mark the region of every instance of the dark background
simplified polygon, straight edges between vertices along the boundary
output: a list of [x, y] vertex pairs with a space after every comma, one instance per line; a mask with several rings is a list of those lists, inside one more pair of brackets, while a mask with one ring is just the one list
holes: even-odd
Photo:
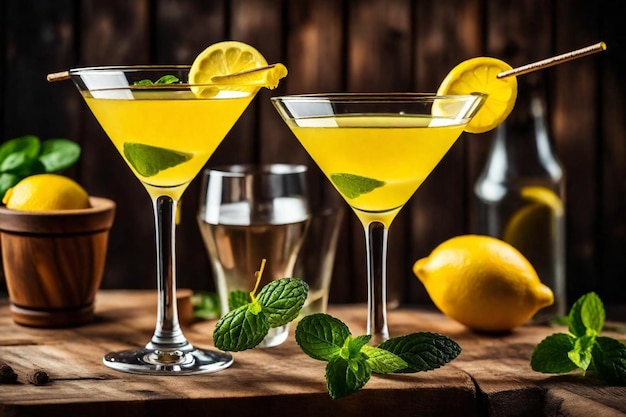
[[[626, 173], [625, 72], [626, 6], [624, 1], [540, 0], [441, 0], [421, 1], [399, 0], [201, 0], [3, 0], [0, 4], [0, 141], [30, 133], [45, 138], [64, 137], [80, 142], [83, 152], [79, 163], [65, 174], [77, 179], [91, 194], [114, 199], [118, 206], [102, 288], [155, 288], [153, 223], [149, 197], [111, 145], [70, 81], [49, 85], [45, 74], [79, 66], [153, 63], [190, 64], [198, 53], [214, 42], [230, 39], [251, 43], [271, 62], [283, 62], [290, 72], [276, 91], [262, 90], [206, 165], [251, 162], [302, 162], [310, 167], [311, 188], [316, 200], [343, 204], [271, 106], [269, 96], [287, 93], [346, 91], [435, 91], [446, 73], [457, 63], [472, 56], [487, 55], [505, 59], [514, 67], [605, 40], [608, 51], [542, 71], [540, 77], [545, 84], [552, 144], [567, 173], [566, 210], [568, 303], [592, 289], [608, 304], [625, 304], [623, 282], [626, 277]], [[389, 276], [391, 299], [406, 303], [431, 303], [422, 286], [410, 271], [413, 263], [447, 238], [472, 231], [472, 187], [483, 166], [493, 134], [464, 134], [395, 220], [390, 232]], [[360, 302], [366, 300], [365, 251], [362, 227], [353, 214], [348, 212], [341, 233], [330, 302]], [[197, 178], [185, 193], [178, 235], [178, 286], [213, 290], [211, 271], [195, 219], [199, 188]]]

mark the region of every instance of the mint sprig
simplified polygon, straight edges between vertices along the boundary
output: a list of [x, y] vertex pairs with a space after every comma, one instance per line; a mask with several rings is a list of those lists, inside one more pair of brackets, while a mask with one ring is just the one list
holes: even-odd
[[253, 348], [260, 344], [268, 333], [269, 329], [285, 325], [297, 318], [306, 300], [308, 293], [308, 285], [302, 280], [295, 278], [284, 278], [273, 281], [262, 288], [257, 296], [256, 291], [260, 282], [265, 263], [264, 258], [260, 270], [255, 273], [256, 281], [255, 288], [249, 294], [249, 302], [244, 302], [243, 294], [237, 294], [233, 298], [229, 297], [229, 305], [238, 306], [226, 314], [216, 323], [213, 334], [214, 344], [217, 348], [226, 351], [241, 351]]
[[561, 374], [571, 372], [580, 368], [584, 376], [588, 370], [594, 372], [601, 378], [609, 383], [619, 385], [626, 385], [626, 345], [613, 338], [599, 336], [604, 326], [605, 316], [605, 311], [602, 301], [593, 291], [584, 295], [575, 302], [568, 315], [568, 333], [556, 333], [547, 337], [536, 346], [531, 357], [531, 368], [536, 371], [551, 374]]
[[339, 191], [348, 198], [352, 199], [364, 194], [371, 192], [375, 189], [384, 186], [385, 182], [380, 180], [347, 173], [335, 173], [330, 174], [330, 178]]
[[358, 392], [369, 380], [372, 373], [416, 372], [432, 370], [448, 363], [460, 354], [461, 348], [457, 343], [445, 336], [433, 333], [422, 332], [389, 339], [376, 347], [367, 344], [372, 336], [366, 335], [353, 337], [346, 324], [336, 318], [324, 313], [317, 313], [303, 317], [295, 331], [295, 340], [304, 353], [315, 359], [327, 362], [325, 374], [327, 389], [331, 398], [336, 399]]
[[154, 82], [153, 82], [149, 79], [145, 79], [138, 81], [136, 81], [132, 84], [137, 85], [143, 85], [164, 84], [170, 84], [177, 83], [180, 81], [176, 76], [172, 75], [164, 75], [158, 79]]

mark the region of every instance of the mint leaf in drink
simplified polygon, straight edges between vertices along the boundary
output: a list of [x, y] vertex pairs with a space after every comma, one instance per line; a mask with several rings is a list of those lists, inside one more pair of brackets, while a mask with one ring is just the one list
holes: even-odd
[[269, 322], [266, 315], [258, 303], [249, 303], [229, 312], [225, 315], [216, 323], [213, 335], [214, 341], [214, 345], [219, 349], [226, 351], [241, 351], [254, 348], [262, 341], [269, 331]]
[[569, 358], [569, 352], [574, 350], [575, 346], [576, 338], [570, 334], [558, 333], [549, 336], [540, 342], [534, 349], [530, 363], [533, 370], [544, 373], [559, 374], [571, 372], [579, 367]]
[[179, 82], [179, 80], [176, 76], [172, 75], [164, 75], [158, 79], [154, 82], [153, 82], [149, 79], [145, 79], [137, 81], [134, 82], [133, 85], [137, 85], [141, 86], [143, 85], [164, 84], [171, 84]]
[[49, 139], [41, 142], [41, 148], [38, 159], [45, 167], [46, 172], [50, 173], [65, 169], [74, 164], [79, 158], [81, 151], [80, 146], [75, 142], [65, 139]]
[[577, 300], [572, 307], [568, 316], [569, 324], [569, 331], [577, 337], [581, 337], [593, 330], [596, 334], [600, 332], [604, 325], [605, 316], [605, 312], [603, 304], [599, 297], [593, 292], [584, 295]]
[[601, 378], [610, 383], [621, 385], [626, 385], [626, 346], [621, 342], [611, 338], [598, 336], [604, 326], [605, 312], [603, 304], [598, 296], [591, 292], [579, 298], [572, 307], [568, 316], [569, 328], [569, 334], [556, 333], [543, 340], [535, 347], [531, 359], [531, 366], [533, 370], [544, 373], [564, 373], [579, 369], [585, 374], [587, 370], [595, 371]]
[[328, 393], [334, 400], [354, 393], [361, 389], [370, 379], [372, 370], [364, 354], [354, 358], [346, 359], [340, 356], [336, 356], [329, 360], [325, 373]]
[[304, 353], [314, 359], [328, 361], [339, 354], [346, 340], [351, 334], [347, 326], [338, 319], [324, 313], [315, 313], [302, 318], [298, 324], [295, 333], [295, 340]]
[[615, 339], [607, 337], [598, 337], [593, 348], [593, 359], [592, 363], [593, 367], [600, 377], [611, 384], [620, 385], [626, 385], [626, 345]]
[[453, 340], [445, 336], [436, 333], [426, 332], [420, 332], [389, 339], [377, 346], [396, 355], [406, 362], [408, 366], [398, 372], [406, 373], [411, 372], [419, 372], [432, 370], [441, 367], [457, 357], [461, 352], [461, 347]]
[[242, 290], [234, 290], [229, 293], [228, 298], [228, 306], [231, 311], [241, 306], [252, 302], [251, 298], [250, 293]]
[[331, 180], [340, 192], [348, 198], [352, 199], [372, 191], [377, 188], [384, 186], [386, 182], [375, 179], [356, 175], [347, 173], [334, 173], [329, 176]]
[[284, 278], [279, 280], [273, 281], [262, 288], [257, 297], [257, 301], [262, 307], [264, 312], [267, 314], [271, 328], [282, 326], [297, 318], [306, 300], [308, 292], [308, 286], [303, 280], [295, 278]]
[[123, 146], [124, 155], [132, 167], [141, 175], [145, 177], [151, 177], [166, 169], [174, 167], [190, 160], [194, 155], [168, 149], [137, 143], [132, 143], [126, 142]]

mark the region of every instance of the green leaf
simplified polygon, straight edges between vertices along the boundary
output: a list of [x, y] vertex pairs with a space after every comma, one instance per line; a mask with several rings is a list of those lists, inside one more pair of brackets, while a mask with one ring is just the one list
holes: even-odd
[[148, 79], [144, 79], [142, 80], [136, 81], [132, 84], [135, 85], [140, 85], [138, 86], [145, 85], [151, 85], [154, 83], [150, 80]]
[[172, 75], [164, 75], [157, 80], [156, 79], [155, 84], [171, 84], [179, 82], [179, 80], [176, 76]]
[[461, 350], [460, 346], [453, 340], [445, 336], [436, 333], [424, 332], [420, 332], [389, 339], [377, 346], [398, 356], [406, 362], [408, 366], [404, 369], [397, 372], [416, 372], [433, 370], [442, 366], [454, 359], [460, 354]]
[[221, 311], [220, 301], [219, 297], [216, 293], [200, 291], [194, 293], [191, 299], [194, 317], [197, 317], [203, 319], [214, 319], [220, 317]]
[[226, 351], [241, 351], [254, 348], [261, 342], [268, 333], [270, 328], [268, 319], [257, 303], [251, 303], [240, 307], [231, 311], [225, 315], [216, 323], [213, 334], [214, 344], [216, 348]]
[[338, 356], [346, 340], [351, 334], [347, 326], [339, 320], [327, 314], [321, 313], [315, 313], [302, 318], [298, 324], [295, 333], [295, 338], [296, 342], [307, 355], [315, 359], [326, 361]]
[[16, 152], [22, 152], [32, 159], [34, 159], [38, 156], [40, 149], [40, 142], [39, 138], [33, 135], [27, 135], [20, 137], [14, 138], [7, 141], [0, 145], [0, 171], [6, 171], [2, 167], [7, 156]]
[[67, 168], [75, 163], [80, 158], [81, 148], [77, 143], [66, 139], [49, 139], [41, 142], [41, 149], [38, 160], [45, 166], [45, 171], [49, 173], [59, 171]]
[[571, 335], [563, 333], [558, 333], [549, 336], [540, 342], [533, 351], [530, 364], [532, 369], [538, 372], [554, 374], [560, 374], [569, 372], [577, 369], [577, 365], [569, 358], [569, 352], [573, 350], [577, 339]]
[[[575, 340], [574, 347], [568, 354], [569, 359], [578, 366], [581, 370], [586, 371], [589, 366], [591, 362], [592, 356], [592, 349], [596, 339], [595, 334], [587, 335], [580, 337]], [[589, 330], [594, 333], [596, 331]]]
[[379, 180], [347, 173], [335, 173], [330, 175], [331, 180], [340, 192], [348, 198], [352, 199], [372, 191], [377, 188], [384, 186], [385, 182]]
[[398, 356], [384, 349], [383, 349], [366, 345], [362, 347], [361, 352], [367, 356], [367, 361], [373, 372], [381, 374], [397, 372], [408, 367], [408, 363]]
[[16, 185], [23, 177], [10, 173], [0, 173], [0, 201], [3, 199], [8, 189]]
[[584, 295], [577, 300], [572, 307], [568, 316], [569, 324], [569, 331], [575, 336], [580, 337], [588, 334], [587, 329], [594, 330], [596, 334], [600, 333], [604, 325], [605, 315], [605, 310], [602, 302], [595, 292], [591, 292]]
[[132, 143], [126, 142], [123, 147], [124, 156], [135, 170], [141, 175], [145, 177], [151, 177], [166, 169], [174, 167], [190, 160], [194, 155], [168, 149], [137, 143]]
[[18, 151], [7, 156], [0, 167], [0, 171], [14, 174], [21, 177], [32, 175], [45, 173], [45, 167], [37, 158], [33, 158], [27, 153], [23, 151]]
[[352, 358], [356, 357], [360, 353], [362, 349], [371, 339], [371, 335], [362, 335], [355, 338], [349, 336], [343, 344], [346, 345], [348, 358]]
[[362, 354], [359, 358], [345, 359], [339, 356], [334, 357], [328, 362], [325, 373], [328, 392], [332, 399], [337, 399], [349, 395], [358, 391], [367, 383], [371, 376], [371, 368]]
[[618, 340], [607, 337], [598, 337], [593, 347], [593, 358], [592, 360], [593, 368], [601, 378], [609, 383], [617, 385], [626, 385], [626, 346]]
[[249, 292], [241, 290], [234, 290], [229, 293], [228, 298], [228, 306], [231, 311], [239, 307], [252, 302]]
[[283, 278], [271, 282], [263, 287], [257, 296], [257, 302], [262, 306], [263, 310], [268, 316], [270, 327], [277, 327], [285, 325], [296, 318], [299, 314], [306, 300], [308, 292], [308, 286], [303, 280], [295, 278]]

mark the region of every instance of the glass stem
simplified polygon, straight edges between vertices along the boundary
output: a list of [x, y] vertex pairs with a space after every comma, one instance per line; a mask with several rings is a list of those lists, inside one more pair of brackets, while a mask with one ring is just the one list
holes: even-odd
[[155, 221], [157, 268], [157, 280], [158, 302], [157, 322], [155, 332], [147, 348], [163, 350], [179, 349], [189, 345], [180, 328], [177, 309], [175, 264], [175, 218], [178, 202], [167, 195], [153, 198], [153, 205]]
[[376, 344], [388, 339], [389, 335], [387, 323], [386, 298], [386, 263], [387, 253], [388, 231], [387, 227], [383, 224], [379, 222], [371, 222], [365, 228], [365, 233], [367, 253], [368, 295], [368, 309], [367, 334], [372, 335], [372, 341]]

